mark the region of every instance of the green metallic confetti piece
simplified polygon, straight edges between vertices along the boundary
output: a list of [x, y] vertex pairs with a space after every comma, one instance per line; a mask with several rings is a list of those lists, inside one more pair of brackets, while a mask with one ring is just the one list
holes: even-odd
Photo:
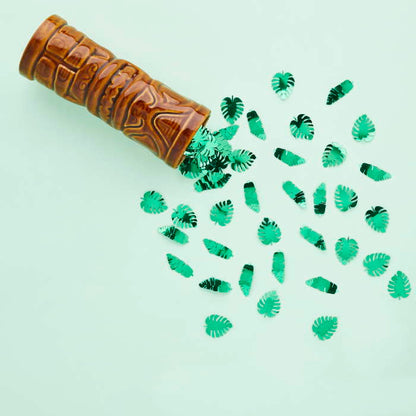
[[234, 137], [237, 132], [239, 128], [239, 126], [237, 125], [231, 125], [214, 132], [213, 133], [214, 137], [220, 136], [222, 138], [226, 140], [230, 140]]
[[247, 113], [247, 118], [250, 131], [253, 135], [262, 140], [266, 140], [266, 135], [261, 121], [256, 111], [255, 112], [254, 110]]
[[260, 299], [257, 304], [257, 309], [259, 313], [265, 317], [273, 317], [279, 313], [281, 308], [281, 305], [279, 297], [276, 291], [272, 290], [273, 291], [266, 292]]
[[340, 211], [345, 212], [357, 206], [358, 202], [358, 197], [356, 193], [351, 189], [347, 187], [342, 185], [338, 185], [335, 192], [335, 205]]
[[163, 212], [167, 210], [167, 206], [164, 199], [161, 194], [155, 191], [148, 191], [144, 193], [144, 194], [140, 203], [140, 206], [144, 212], [152, 214], [158, 214]]
[[211, 277], [211, 278], [205, 280], [199, 283], [199, 287], [212, 291], [217, 292], [226, 293], [230, 291], [231, 291], [231, 284], [225, 281]]
[[306, 163], [305, 159], [289, 151], [282, 148], [276, 148], [274, 155], [275, 157], [284, 163], [289, 166], [295, 166]]
[[173, 223], [177, 226], [184, 229], [189, 228], [195, 228], [197, 225], [197, 218], [193, 210], [189, 206], [184, 204], [180, 204], [173, 212], [171, 216]]
[[210, 214], [210, 219], [215, 223], [221, 226], [225, 226], [231, 222], [233, 215], [234, 211], [234, 207], [230, 199], [225, 201], [217, 202], [211, 209]]
[[201, 192], [206, 190], [217, 189], [224, 187], [231, 177], [231, 174], [228, 173], [226, 174], [219, 172], [209, 172], [203, 177], [194, 184], [194, 187], [197, 192]]
[[290, 198], [298, 205], [303, 208], [306, 208], [306, 201], [304, 192], [297, 187], [294, 183], [290, 181], [287, 181], [282, 184], [283, 189]]
[[390, 256], [386, 254], [382, 253], [374, 253], [365, 257], [363, 261], [363, 265], [367, 272], [371, 276], [379, 276], [385, 273], [389, 265], [390, 260]]
[[335, 248], [336, 255], [339, 261], [344, 265], [345, 265], [351, 261], [357, 256], [359, 248], [358, 244], [356, 240], [351, 238], [341, 238], [336, 241]]
[[312, 330], [317, 337], [322, 341], [330, 339], [334, 334], [338, 327], [338, 317], [322, 316], [315, 320], [312, 326]]
[[330, 105], [336, 102], [341, 98], [343, 97], [352, 90], [353, 86], [352, 82], [348, 80], [346, 80], [341, 83], [335, 87], [331, 89], [327, 98], [326, 105]]
[[337, 285], [334, 283], [324, 278], [319, 276], [308, 280], [304, 283], [309, 286], [318, 290], [325, 293], [331, 294], [335, 294], [337, 290]]
[[391, 297], [399, 299], [406, 298], [410, 295], [411, 290], [411, 286], [408, 278], [403, 272], [399, 271], [389, 280], [388, 286], [388, 291]]
[[272, 79], [271, 83], [273, 91], [278, 95], [280, 99], [285, 100], [290, 96], [294, 88], [295, 80], [292, 74], [288, 72], [281, 72], [275, 74]]
[[381, 181], [389, 179], [392, 177], [391, 174], [373, 165], [366, 163], [362, 163], [360, 170], [363, 174], [372, 179], [375, 181]]
[[232, 250], [225, 246], [219, 243], [209, 239], [204, 239], [203, 242], [205, 246], [209, 253], [222, 258], [225, 259], [230, 259], [233, 255]]
[[280, 241], [281, 237], [281, 231], [277, 223], [273, 221], [268, 218], [264, 218], [260, 225], [258, 229], [258, 235], [260, 242], [264, 244], [264, 245], [268, 245], [276, 243]]
[[285, 279], [285, 260], [284, 253], [282, 252], [275, 252], [273, 255], [272, 268], [272, 272], [275, 277], [278, 281], [279, 283], [283, 283]]
[[202, 162], [202, 164], [206, 170], [212, 173], [217, 172], [222, 173], [223, 170], [226, 169], [229, 164], [229, 157], [220, 153], [219, 151], [215, 151], [214, 155], [209, 156], [206, 161]]
[[221, 337], [227, 333], [233, 326], [231, 322], [225, 317], [216, 314], [212, 314], [205, 319], [205, 330], [207, 334], [213, 338]]
[[368, 225], [374, 230], [378, 232], [385, 233], [387, 229], [389, 222], [389, 214], [386, 209], [380, 206], [375, 206], [377, 207], [373, 207], [365, 213], [365, 219]]
[[308, 226], [304, 226], [300, 228], [300, 233], [303, 238], [310, 243], [321, 250], [324, 251], [326, 250], [326, 245], [322, 235], [319, 233], [313, 230], [309, 227]]
[[171, 240], [183, 245], [184, 244], [188, 243], [189, 240], [188, 235], [183, 232], [174, 226], [163, 226], [158, 228], [158, 232]]
[[166, 255], [168, 263], [171, 269], [172, 270], [182, 275], [183, 277], [188, 278], [192, 276], [193, 276], [193, 269], [187, 264], [182, 260], [175, 256], [169, 253]]
[[221, 111], [226, 121], [231, 124], [234, 124], [236, 120], [240, 117], [244, 110], [244, 105], [241, 99], [238, 97], [230, 96], [232, 97], [226, 97], [222, 100], [221, 105]]
[[231, 169], [237, 172], [243, 172], [247, 170], [253, 163], [256, 157], [253, 153], [247, 150], [241, 149], [237, 149], [232, 152], [229, 158], [230, 162]]
[[186, 156], [183, 161], [179, 166], [179, 170], [182, 175], [188, 178], [195, 179], [199, 178], [200, 177], [205, 174], [206, 174], [206, 170], [201, 168], [200, 163], [198, 159], [192, 156]]
[[374, 124], [370, 118], [365, 114], [363, 114], [355, 121], [352, 130], [352, 135], [355, 141], [370, 142], [374, 139], [376, 129]]
[[242, 292], [246, 297], [249, 295], [251, 288], [253, 277], [254, 272], [254, 268], [253, 266], [249, 264], [245, 264], [243, 267], [240, 277], [239, 281], [239, 285]]
[[210, 140], [212, 140], [212, 135], [210, 131], [205, 127], [201, 126], [197, 131], [193, 137], [185, 152], [186, 156], [194, 154], [200, 152], [202, 148], [203, 150]]
[[326, 146], [322, 156], [322, 164], [324, 168], [330, 167], [334, 167], [342, 164], [345, 159], [346, 155], [346, 151], [344, 147], [336, 143], [331, 143]]
[[244, 190], [245, 202], [247, 206], [255, 212], [260, 212], [260, 206], [259, 204], [257, 192], [255, 186], [253, 182], [248, 182], [244, 184]]
[[315, 214], [319, 215], [323, 215], [325, 213], [326, 209], [326, 187], [325, 183], [321, 183], [316, 190], [313, 195], [314, 205], [314, 210]]
[[312, 121], [309, 116], [304, 114], [300, 114], [290, 122], [290, 129], [293, 137], [308, 140], [312, 140], [314, 135], [314, 127]]

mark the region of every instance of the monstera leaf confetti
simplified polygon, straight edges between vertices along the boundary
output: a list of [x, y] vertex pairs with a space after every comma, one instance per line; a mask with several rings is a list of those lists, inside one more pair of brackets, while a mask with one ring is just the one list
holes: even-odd
[[195, 228], [197, 225], [197, 218], [193, 210], [189, 206], [184, 204], [180, 204], [173, 212], [171, 217], [174, 224], [175, 225], [181, 228]]
[[380, 206], [375, 206], [377, 207], [373, 207], [365, 213], [365, 219], [368, 225], [374, 230], [381, 233], [386, 233], [389, 222], [389, 215], [386, 209]]
[[226, 293], [230, 291], [231, 291], [231, 287], [230, 283], [227, 282], [222, 280], [211, 277], [211, 278], [205, 280], [199, 283], [199, 287], [212, 291], [217, 292]]
[[352, 135], [355, 140], [361, 142], [370, 142], [374, 139], [375, 133], [375, 128], [374, 124], [370, 118], [365, 114], [363, 114], [355, 121], [352, 130]]
[[351, 238], [341, 238], [336, 241], [335, 249], [336, 255], [339, 261], [344, 265], [348, 264], [350, 262], [357, 256], [359, 247], [357, 241]]
[[281, 232], [279, 227], [276, 222], [273, 221], [268, 218], [264, 218], [260, 225], [258, 229], [258, 235], [259, 239], [264, 245], [268, 245], [276, 243], [280, 241], [281, 237]]
[[341, 83], [335, 87], [331, 89], [327, 98], [327, 102], [326, 103], [327, 105], [331, 105], [336, 102], [341, 98], [343, 97], [352, 90], [353, 86], [352, 82], [348, 80], [346, 80]]
[[338, 317], [322, 316], [315, 320], [312, 326], [312, 330], [317, 337], [322, 341], [330, 339], [336, 331], [338, 327]]
[[225, 201], [217, 202], [211, 209], [210, 214], [210, 219], [216, 224], [221, 226], [225, 226], [231, 222], [234, 212], [234, 208], [233, 204], [230, 199]]
[[340, 211], [345, 212], [357, 206], [358, 202], [358, 197], [356, 193], [351, 189], [347, 187], [342, 185], [338, 185], [335, 192], [335, 205]]
[[311, 244], [323, 251], [327, 250], [326, 249], [326, 245], [322, 235], [319, 233], [313, 230], [309, 227], [308, 226], [304, 226], [300, 228], [300, 233], [303, 238]]
[[314, 210], [315, 214], [319, 215], [323, 215], [325, 213], [326, 209], [326, 187], [325, 183], [321, 183], [315, 191], [313, 195], [314, 206]]
[[258, 213], [260, 211], [260, 207], [258, 199], [257, 192], [255, 186], [253, 182], [248, 182], [244, 184], [244, 192], [245, 202], [248, 207], [253, 210], [253, 211]]
[[219, 172], [209, 172], [202, 178], [195, 183], [194, 187], [196, 191], [201, 192], [207, 190], [216, 189], [224, 187], [231, 177], [231, 174], [228, 173], [226, 174]]
[[279, 313], [281, 308], [280, 300], [278, 295], [276, 291], [272, 290], [264, 294], [260, 299], [257, 304], [257, 309], [259, 313], [265, 317], [273, 317]]
[[219, 137], [226, 140], [230, 140], [234, 137], [237, 132], [239, 128], [239, 126], [237, 125], [231, 125], [229, 126], [213, 132], [214, 137]]
[[389, 265], [390, 260], [390, 256], [386, 254], [382, 253], [374, 253], [365, 257], [363, 261], [363, 265], [367, 272], [371, 276], [379, 276], [385, 273]]
[[282, 252], [276, 252], [273, 254], [272, 269], [272, 273], [279, 283], [283, 283], [285, 279], [285, 260], [284, 253]]
[[322, 163], [323, 167], [327, 168], [328, 167], [332, 167], [340, 165], [344, 160], [346, 156], [346, 152], [345, 148], [340, 145], [336, 143], [331, 143], [326, 146], [322, 156]]
[[392, 178], [391, 174], [381, 169], [376, 166], [366, 163], [362, 163], [361, 167], [360, 168], [361, 173], [377, 182], [379, 181], [383, 181]]
[[238, 172], [243, 172], [247, 170], [253, 163], [256, 157], [253, 153], [247, 150], [239, 149], [233, 151], [229, 157], [231, 169]]
[[282, 100], [286, 100], [291, 94], [293, 90], [295, 84], [295, 80], [292, 74], [288, 72], [281, 72], [275, 74], [272, 79], [271, 85], [273, 90]]
[[399, 271], [394, 275], [393, 275], [388, 284], [388, 292], [392, 298], [401, 299], [407, 298], [410, 294], [411, 290], [411, 286], [408, 278], [403, 272]]
[[233, 255], [232, 250], [225, 246], [219, 243], [209, 239], [204, 239], [203, 242], [205, 246], [209, 253], [222, 258], [225, 259], [230, 259]]
[[164, 199], [161, 194], [155, 191], [148, 191], [144, 193], [141, 201], [140, 206], [144, 212], [152, 214], [159, 214], [167, 210], [167, 206]]
[[230, 96], [232, 97], [225, 97], [221, 104], [221, 111], [226, 121], [231, 124], [234, 124], [236, 120], [240, 117], [244, 110], [244, 105], [241, 99], [238, 97]]
[[183, 277], [188, 278], [192, 276], [193, 276], [193, 269], [181, 259], [169, 253], [166, 255], [168, 263], [171, 269], [172, 270], [182, 275]]
[[239, 285], [241, 290], [244, 295], [244, 296], [248, 296], [250, 292], [253, 278], [254, 270], [254, 269], [253, 265], [247, 264], [246, 263], [243, 267], [240, 277], [239, 281]]
[[337, 291], [337, 285], [334, 283], [322, 277], [316, 277], [311, 279], [310, 279], [305, 282], [306, 284], [307, 285], [320, 291], [326, 293], [331, 294], [335, 294]]
[[275, 157], [284, 163], [289, 166], [295, 166], [300, 165], [306, 163], [305, 159], [289, 151], [282, 148], [276, 148], [274, 155]]
[[189, 239], [188, 235], [183, 232], [174, 226], [163, 226], [158, 228], [158, 232], [171, 240], [183, 245], [184, 244], [188, 243]]
[[309, 116], [304, 114], [300, 114], [290, 122], [290, 130], [293, 136], [293, 137], [308, 140], [312, 140], [314, 135], [314, 127], [312, 121]]
[[287, 181], [282, 184], [283, 189], [290, 198], [298, 205], [303, 208], [306, 208], [306, 201], [304, 192], [297, 187], [294, 183], [290, 181]]
[[262, 140], [266, 140], [266, 135], [261, 121], [256, 111], [255, 112], [254, 110], [247, 113], [247, 118], [250, 131], [253, 135]]
[[205, 319], [205, 328], [206, 334], [214, 338], [222, 337], [224, 335], [233, 327], [232, 323], [225, 317], [216, 314], [212, 314]]

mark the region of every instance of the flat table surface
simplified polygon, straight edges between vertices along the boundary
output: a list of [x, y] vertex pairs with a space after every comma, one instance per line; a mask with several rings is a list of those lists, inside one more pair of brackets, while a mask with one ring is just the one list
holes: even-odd
[[[225, 415], [251, 416], [264, 414], [326, 416], [407, 416], [416, 415], [416, 369], [415, 170], [414, 83], [415, 1], [208, 1], [69, 1], [22, 1], [1, 6], [1, 143], [0, 352], [0, 413], [8, 416]], [[115, 54], [134, 63], [174, 89], [212, 109], [208, 127], [215, 129], [227, 126], [219, 111], [222, 98], [233, 95], [242, 98], [247, 110], [256, 109], [263, 121], [268, 138], [263, 142], [250, 135], [245, 114], [239, 121], [240, 129], [232, 143], [235, 148], [249, 149], [258, 156], [251, 170], [234, 176], [224, 189], [197, 194], [191, 183], [148, 152], [86, 111], [43, 87], [20, 76], [17, 68], [22, 51], [37, 26], [54, 12]], [[156, 227], [169, 224], [171, 209], [182, 203], [191, 205], [200, 220], [187, 246], [178, 246], [159, 235]], [[272, 320], [261, 317], [255, 307], [262, 293], [276, 288], [282, 300], [282, 312]], [[378, 129], [373, 143], [356, 143], [351, 136], [352, 123], [360, 114], [368, 114]], [[147, 215], [139, 209], [140, 196], [147, 190], [157, 190], [165, 196], [170, 209], [161, 215]], [[225, 337], [211, 340], [204, 332], [204, 318], [214, 312], [228, 317], [235, 326]], [[285, 103], [278, 99], [269, 85], [274, 72], [290, 71], [297, 81], [292, 95]], [[332, 196], [338, 183], [354, 188], [360, 198], [357, 208], [344, 214], [336, 210]], [[390, 266], [384, 275], [373, 279], [365, 273], [361, 259], [373, 251], [391, 254]], [[313, 141], [296, 140], [289, 134], [289, 121], [299, 113], [309, 114], [316, 130]], [[320, 342], [310, 330], [314, 319], [324, 314], [339, 317], [339, 329], [330, 341]], [[388, 296], [387, 283], [397, 269], [407, 274], [414, 288], [409, 298], [399, 301]], [[275, 246], [261, 246], [256, 230], [263, 217], [274, 218], [282, 229], [282, 240]], [[222, 229], [208, 219], [212, 204], [230, 198], [236, 207], [232, 224]], [[376, 204], [389, 209], [390, 224], [386, 234], [375, 233], [364, 221], [365, 211]], [[339, 237], [354, 237], [360, 245], [359, 256], [345, 267], [335, 258], [334, 245]], [[344, 145], [348, 153], [343, 166], [324, 170], [320, 161], [325, 146], [333, 141]], [[232, 248], [235, 254], [229, 262], [209, 255], [202, 246], [202, 238], [216, 239]], [[329, 250], [320, 252], [299, 237], [299, 226], [308, 225], [324, 234]], [[235, 290], [220, 296], [199, 289], [198, 281], [213, 276], [229, 281]], [[187, 280], [169, 270], [165, 253], [172, 253], [191, 263], [196, 275]], [[282, 192], [282, 182], [290, 179], [306, 192], [308, 207], [302, 211]], [[328, 186], [328, 212], [320, 218], [312, 212], [312, 193], [322, 181]], [[273, 157], [275, 147], [287, 148], [305, 157], [306, 165], [289, 169]], [[329, 89], [345, 79], [354, 81], [354, 91], [332, 106], [324, 105]], [[376, 183], [359, 172], [360, 162], [370, 162], [393, 173], [392, 180]], [[287, 255], [286, 282], [281, 286], [271, 275], [271, 256], [277, 249]], [[262, 210], [258, 215], [245, 207], [242, 188], [246, 181], [256, 182]], [[244, 262], [256, 266], [252, 294], [244, 299], [237, 283]], [[337, 295], [327, 295], [307, 287], [304, 280], [321, 275], [339, 284]]]

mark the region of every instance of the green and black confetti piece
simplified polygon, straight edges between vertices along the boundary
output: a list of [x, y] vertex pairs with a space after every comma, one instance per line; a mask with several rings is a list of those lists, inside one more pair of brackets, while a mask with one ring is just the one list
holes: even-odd
[[299, 206], [303, 208], [306, 208], [306, 201], [304, 192], [296, 186], [293, 182], [289, 181], [287, 181], [282, 184], [283, 189], [288, 196]]
[[362, 163], [360, 170], [361, 173], [377, 182], [379, 181], [383, 181], [392, 178], [391, 174], [387, 172], [376, 166], [366, 163]]
[[222, 258], [225, 259], [230, 259], [233, 255], [232, 250], [229, 248], [219, 243], [209, 239], [204, 239], [203, 242], [205, 246], [209, 253]]
[[255, 186], [253, 182], [248, 182], [244, 184], [244, 193], [245, 201], [246, 205], [256, 213], [260, 212], [260, 207], [257, 192]]
[[254, 154], [248, 150], [241, 149], [237, 149], [232, 152], [229, 157], [231, 169], [237, 172], [243, 172], [247, 170], [252, 165], [256, 158]]
[[161, 194], [153, 190], [145, 192], [140, 203], [140, 206], [144, 212], [152, 214], [158, 214], [163, 212], [167, 210], [168, 208], [166, 204], [164, 199]]
[[303, 238], [308, 242], [316, 247], [321, 250], [324, 251], [326, 250], [326, 245], [323, 236], [319, 233], [313, 230], [309, 227], [308, 226], [304, 226], [300, 228], [300, 233]]
[[181, 228], [195, 228], [197, 225], [197, 218], [193, 210], [189, 206], [184, 204], [180, 204], [173, 212], [171, 217], [174, 224], [175, 225]]
[[244, 104], [239, 97], [230, 96], [232, 97], [225, 97], [221, 103], [221, 111], [226, 121], [230, 124], [234, 124], [239, 117], [240, 117], [244, 110]]
[[281, 237], [281, 231], [279, 227], [276, 222], [268, 218], [264, 218], [260, 225], [258, 229], [258, 235], [260, 242], [264, 244], [264, 245], [268, 245], [276, 243], [280, 241]]
[[205, 280], [199, 283], [199, 287], [208, 290], [215, 292], [226, 293], [231, 291], [231, 284], [228, 282], [218, 279], [212, 277], [210, 278]]
[[254, 271], [254, 269], [253, 265], [247, 264], [246, 263], [243, 267], [240, 277], [239, 281], [239, 285], [242, 292], [246, 298], [249, 294], [251, 289]]
[[233, 203], [230, 199], [225, 201], [221, 201], [217, 203], [211, 208], [210, 215], [210, 219], [216, 224], [221, 226], [225, 226], [230, 223], [233, 217], [234, 209]]
[[208, 172], [204, 177], [197, 181], [194, 185], [195, 190], [198, 192], [214, 189], [218, 189], [224, 187], [231, 177], [230, 173], [225, 174], [221, 172]]
[[158, 232], [171, 240], [183, 245], [184, 244], [188, 243], [189, 239], [187, 234], [186, 234], [182, 231], [174, 226], [163, 226], [158, 228]]
[[309, 286], [318, 290], [325, 293], [331, 294], [335, 294], [337, 291], [337, 285], [334, 283], [324, 278], [319, 276], [308, 280], [304, 283]]
[[282, 100], [286, 100], [291, 94], [294, 88], [295, 80], [292, 74], [288, 72], [281, 72], [275, 74], [272, 79], [271, 85], [273, 90]]
[[172, 254], [168, 253], [166, 255], [168, 263], [171, 269], [186, 278], [193, 276], [193, 269], [187, 264], [184, 261], [177, 257]]
[[315, 214], [319, 215], [323, 215], [325, 213], [326, 209], [326, 187], [325, 183], [321, 183], [315, 191], [313, 195], [314, 206], [314, 210]]
[[386, 233], [389, 222], [389, 214], [386, 209], [380, 206], [376, 206], [365, 212], [365, 221], [375, 232]]
[[336, 102], [343, 97], [352, 90], [353, 86], [353, 84], [350, 80], [346, 80], [341, 83], [335, 87], [331, 89], [327, 98], [326, 104], [331, 105]]
[[330, 167], [334, 167], [342, 164], [345, 159], [346, 155], [346, 151], [344, 147], [336, 143], [331, 143], [326, 146], [322, 156], [322, 164], [324, 168]]
[[266, 135], [264, 130], [263, 125], [256, 111], [255, 112], [254, 110], [247, 113], [247, 118], [250, 131], [253, 135], [262, 140], [266, 140]]
[[276, 158], [284, 163], [289, 166], [295, 166], [300, 165], [306, 163], [305, 159], [300, 156], [295, 154], [288, 150], [281, 148], [276, 148], [274, 155]]

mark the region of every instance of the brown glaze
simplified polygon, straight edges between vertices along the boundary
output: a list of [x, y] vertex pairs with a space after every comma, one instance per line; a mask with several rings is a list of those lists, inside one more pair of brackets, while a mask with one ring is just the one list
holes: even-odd
[[125, 60], [118, 59], [108, 50], [102, 47], [71, 26], [61, 17], [54, 15], [44, 21], [29, 41], [21, 59], [19, 69], [21, 74], [32, 80], [35, 79], [69, 101], [86, 106], [90, 112], [133, 139], [142, 143], [172, 167], [177, 167], [183, 159], [183, 154], [199, 127], [207, 122], [210, 111], [205, 107], [176, 93], [160, 82], [153, 79], [138, 67]]

